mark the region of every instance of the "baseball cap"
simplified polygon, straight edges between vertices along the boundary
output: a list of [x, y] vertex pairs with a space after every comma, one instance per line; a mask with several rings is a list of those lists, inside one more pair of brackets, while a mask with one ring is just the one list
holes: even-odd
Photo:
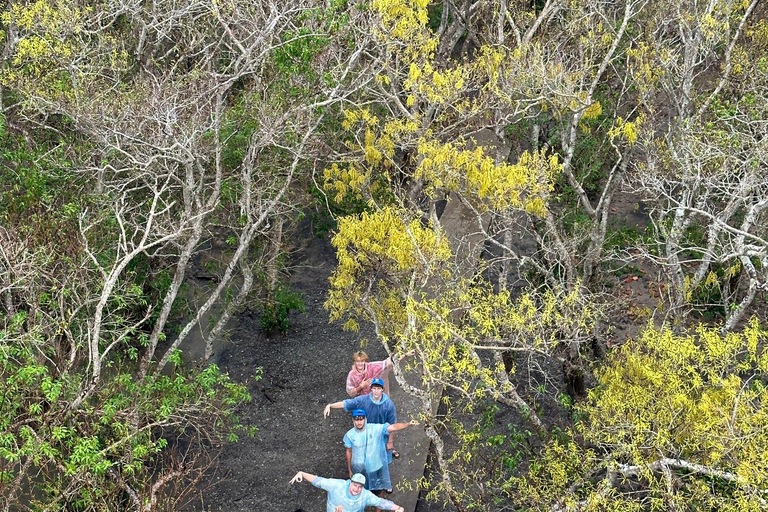
[[366, 480], [365, 476], [359, 473], [355, 473], [351, 478], [351, 482], [354, 482], [363, 485], [365, 485]]
[[366, 417], [366, 411], [363, 409], [357, 409], [352, 412], [353, 419], [355, 417], [356, 417], [363, 416], [361, 417]]
[[383, 380], [380, 378], [374, 378], [371, 382], [371, 387], [376, 386], [381, 386], [383, 389], [384, 385]]

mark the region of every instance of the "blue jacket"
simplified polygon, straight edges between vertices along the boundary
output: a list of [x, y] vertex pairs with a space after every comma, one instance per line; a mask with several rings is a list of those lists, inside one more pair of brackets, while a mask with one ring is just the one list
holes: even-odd
[[343, 401], [344, 411], [351, 412], [357, 409], [362, 409], [366, 411], [366, 419], [368, 424], [382, 424], [386, 423], [393, 424], [397, 422], [396, 411], [395, 405], [392, 401], [386, 394], [382, 394], [382, 398], [380, 402], [374, 402], [372, 393]]

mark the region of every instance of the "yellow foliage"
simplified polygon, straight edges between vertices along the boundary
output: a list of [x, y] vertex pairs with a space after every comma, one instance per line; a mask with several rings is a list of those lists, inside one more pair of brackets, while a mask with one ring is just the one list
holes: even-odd
[[341, 167], [337, 164], [332, 164], [331, 166], [323, 170], [323, 187], [331, 196], [336, 203], [341, 203], [351, 199], [362, 200], [365, 193], [366, 195], [370, 185], [370, 173], [367, 171], [359, 170], [353, 163], [346, 167]]
[[[676, 333], [669, 329], [648, 326], [639, 339], [630, 341], [609, 355], [606, 367], [597, 373], [598, 385], [591, 391], [586, 402], [576, 406], [576, 414], [586, 419], [577, 424], [578, 435], [569, 431], [551, 440], [524, 478], [513, 478], [506, 484], [522, 504], [536, 510], [551, 510], [553, 503], [578, 504], [578, 510], [610, 511], [667, 509], [670, 499], [685, 505], [681, 510], [712, 510], [740, 512], [765, 510], [762, 491], [768, 484], [768, 392], [765, 369], [767, 332], [761, 329], [755, 318], [741, 332], [722, 335], [718, 330], [701, 326], [692, 333]], [[671, 495], [665, 476], [656, 464], [663, 460], [684, 461], [677, 466], [670, 466], [675, 484]], [[631, 468], [636, 478], [631, 487], [621, 487], [623, 468]], [[608, 478], [598, 477], [612, 472], [617, 478], [612, 485]]]
[[410, 65], [408, 76], [403, 83], [403, 88], [413, 96], [419, 96], [431, 104], [439, 105], [453, 103], [459, 91], [463, 88], [468, 77], [469, 69], [464, 66], [458, 66], [440, 71], [434, 68], [430, 60], [419, 64], [413, 61]]
[[602, 106], [599, 101], [595, 101], [590, 105], [586, 108], [582, 116], [582, 120], [592, 120], [598, 118], [602, 113]]
[[405, 54], [409, 60], [416, 61], [419, 57], [430, 56], [437, 47], [438, 41], [427, 27], [428, 17], [428, 0], [372, 0], [371, 5], [372, 9], [379, 15], [383, 31], [377, 35], [386, 44], [391, 44], [395, 47], [401, 46], [405, 48]]
[[448, 383], [467, 399], [461, 403], [468, 411], [484, 402], [484, 398], [507, 392], [497, 378], [495, 365], [482, 364], [478, 352], [483, 346], [503, 344], [546, 352], [569, 336], [594, 331], [595, 311], [587, 305], [578, 291], [553, 290], [542, 293], [529, 293], [515, 299], [508, 291], [496, 293], [490, 284], [480, 279], [461, 278], [453, 266], [453, 255], [446, 239], [440, 232], [396, 208], [384, 208], [371, 213], [341, 218], [332, 244], [337, 248], [338, 265], [330, 280], [329, 297], [325, 305], [330, 311], [331, 320], [345, 320], [345, 328], [357, 328], [359, 318], [375, 322], [379, 338], [403, 350], [416, 349], [423, 386], [428, 390]]
[[[367, 287], [369, 283], [365, 277], [380, 272], [396, 274], [428, 271], [430, 266], [447, 261], [451, 255], [450, 247], [440, 232], [424, 226], [419, 219], [409, 220], [403, 211], [388, 207], [377, 211], [360, 215], [340, 218], [337, 233], [332, 240], [337, 252], [338, 266], [330, 279], [331, 287], [330, 297], [325, 305], [332, 310], [331, 319], [337, 319], [346, 313], [355, 310], [354, 301], [360, 298], [360, 286]], [[397, 310], [403, 309], [398, 305]]]
[[563, 490], [580, 483], [587, 469], [593, 466], [596, 458], [593, 451], [582, 449], [571, 436], [564, 439], [555, 439], [549, 442], [537, 459], [532, 462], [527, 477], [523, 478], [512, 478], [505, 486], [507, 490], [513, 493], [519, 501], [542, 510], [550, 510], [550, 503], [563, 497], [574, 505], [573, 501], [569, 501]]
[[661, 79], [665, 74], [665, 68], [659, 65], [659, 61], [663, 61], [668, 60], [668, 56], [664, 54], [664, 50], [657, 50], [651, 47], [648, 43], [641, 41], [634, 47], [627, 50], [627, 54], [629, 58], [630, 71], [633, 73], [637, 86], [641, 93], [647, 93], [657, 88]]
[[464, 149], [459, 145], [438, 142], [433, 140], [422, 140], [418, 145], [419, 164], [415, 172], [415, 177], [425, 179], [428, 183], [427, 193], [433, 193], [438, 190], [461, 191], [467, 196], [480, 199], [479, 208], [486, 209], [508, 210], [513, 208], [524, 210], [532, 214], [541, 216], [545, 214], [548, 195], [552, 189], [554, 177], [560, 170], [560, 165], [555, 155], [547, 157], [544, 152], [523, 152], [517, 164], [496, 164], [492, 158], [486, 155], [482, 147], [471, 150]]
[[693, 334], [675, 334], [669, 328], [655, 329], [649, 325], [639, 340], [630, 342], [611, 355], [608, 366], [598, 374], [599, 386], [590, 393], [589, 403], [581, 407], [581, 412], [589, 416], [589, 421], [582, 424], [580, 430], [586, 441], [609, 451], [613, 456], [633, 465], [650, 464], [661, 457], [682, 458], [718, 471], [739, 473], [743, 485], [762, 485], [768, 475], [768, 434], [762, 426], [768, 418], [768, 393], [759, 379], [753, 380], [754, 372], [762, 372], [762, 379], [767, 376], [760, 364], [765, 358], [763, 346], [768, 338], [754, 319], [742, 332], [723, 335], [716, 329], [701, 327]]
[[718, 278], [717, 274], [714, 272], [710, 271], [707, 276], [704, 282], [704, 286], [708, 287], [712, 287], [717, 286], [719, 281]]
[[[121, 72], [128, 68], [129, 56], [120, 37], [105, 31], [94, 38], [86, 29], [94, 22], [98, 23], [97, 17], [89, 18], [96, 9], [92, 6], [82, 6], [68, 0], [37, 0], [27, 3], [13, 3], [0, 15], [0, 19], [5, 26], [11, 25], [17, 28], [14, 44], [10, 44], [6, 50], [10, 53], [7, 67], [0, 71], [0, 83], [9, 87], [13, 87], [23, 94], [38, 96], [44, 98], [72, 100], [79, 93], [73, 86], [85, 87], [110, 76], [109, 70]], [[112, 80], [106, 88], [115, 86]]]
[[643, 114], [639, 114], [633, 123], [625, 120], [621, 117], [617, 118], [614, 126], [609, 131], [609, 136], [613, 139], [620, 139], [625, 141], [630, 145], [634, 144], [637, 140], [639, 135], [639, 130], [645, 123], [647, 117]]
[[[482, 75], [489, 77], [488, 86], [492, 86], [497, 83], [501, 69], [501, 66], [507, 56], [504, 47], [498, 47], [485, 45], [480, 48], [479, 54], [474, 64], [475, 68], [481, 71]], [[515, 54], [516, 58], [520, 57], [519, 52]]]
[[740, 261], [736, 260], [731, 266], [726, 269], [725, 276], [726, 279], [730, 279], [738, 275], [741, 270], [741, 265]]
[[341, 125], [347, 130], [351, 130], [354, 125], [358, 123], [361, 123], [368, 127], [376, 126], [379, 122], [379, 118], [371, 113], [368, 108], [362, 108], [358, 109], [350, 109], [344, 111], [344, 118]]

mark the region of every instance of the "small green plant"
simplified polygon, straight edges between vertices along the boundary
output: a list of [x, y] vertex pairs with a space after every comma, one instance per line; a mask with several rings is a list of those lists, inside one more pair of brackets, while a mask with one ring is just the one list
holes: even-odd
[[300, 293], [291, 290], [283, 286], [279, 286], [274, 294], [274, 299], [264, 304], [260, 320], [261, 328], [267, 333], [272, 333], [279, 329], [281, 333], [287, 332], [289, 325], [289, 313], [293, 310], [300, 312], [306, 312], [306, 306]]
[[573, 399], [570, 395], [563, 393], [558, 393], [557, 399], [561, 406], [567, 410], [571, 410], [574, 404]]

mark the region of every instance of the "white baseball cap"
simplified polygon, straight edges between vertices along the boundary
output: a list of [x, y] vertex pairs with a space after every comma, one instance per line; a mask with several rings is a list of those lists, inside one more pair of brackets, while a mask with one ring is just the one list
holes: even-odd
[[351, 482], [354, 482], [363, 485], [365, 485], [366, 480], [365, 476], [359, 473], [355, 473], [351, 478]]

